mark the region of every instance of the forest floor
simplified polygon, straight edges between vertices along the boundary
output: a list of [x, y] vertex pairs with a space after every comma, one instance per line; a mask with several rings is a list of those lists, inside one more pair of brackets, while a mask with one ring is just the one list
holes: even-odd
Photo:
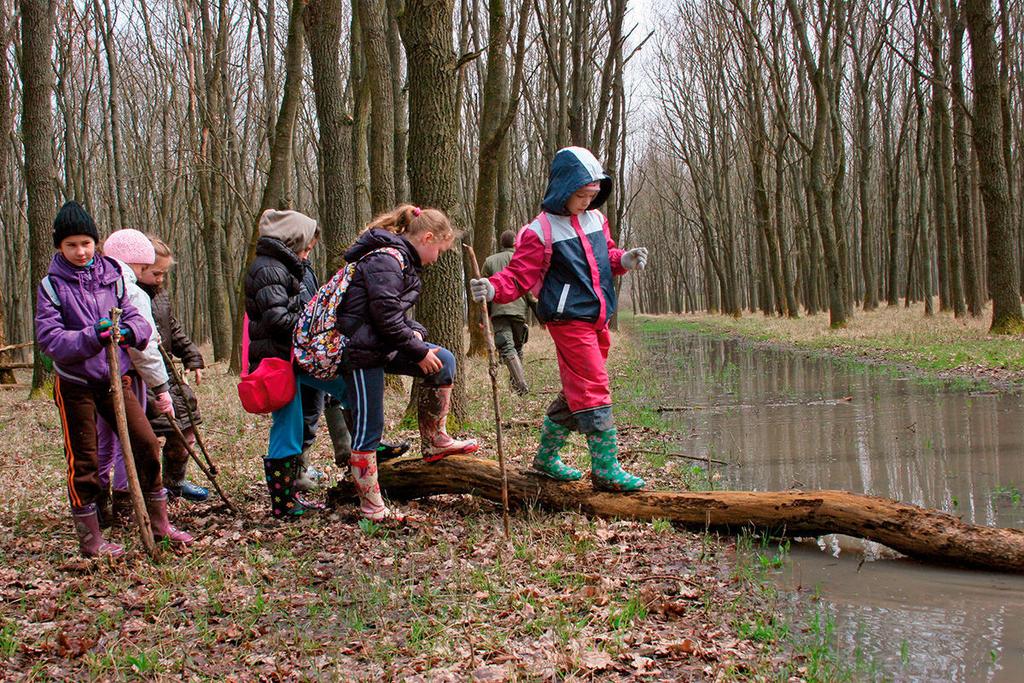
[[842, 357], [863, 363], [883, 365], [893, 370], [938, 380], [967, 389], [989, 389], [1019, 392], [1024, 390], [1024, 339], [1021, 335], [990, 335], [991, 311], [987, 309], [982, 316], [956, 319], [951, 312], [938, 312], [930, 317], [925, 317], [923, 302], [906, 307], [881, 307], [871, 312], [857, 310], [844, 328], [830, 329], [828, 312], [793, 319], [749, 313], [737, 318], [725, 315], [701, 314], [643, 317], [653, 321], [663, 320], [669, 325], [716, 335], [734, 337], [779, 348], [809, 351]]
[[[172, 521], [198, 538], [192, 546], [150, 564], [131, 529], [116, 529], [107, 535], [128, 547], [125, 557], [112, 561], [80, 559], [67, 509], [66, 476], [57, 411], [50, 400], [26, 400], [22, 391], [0, 391], [0, 662], [0, 679], [69, 679], [122, 678], [264, 680], [620, 680], [833, 680], [852, 676], [838, 654], [829, 622], [810, 607], [797, 609], [773, 588], [769, 575], [784, 559], [785, 547], [755, 536], [726, 537], [677, 529], [667, 522], [607, 521], [569, 512], [522, 511], [513, 515], [510, 541], [502, 540], [500, 508], [468, 496], [440, 496], [400, 506], [420, 520], [401, 527], [361, 523], [353, 507], [276, 523], [268, 515], [261, 463], [270, 418], [242, 413], [235, 394], [235, 379], [215, 364], [198, 387], [207, 445], [221, 470], [219, 481], [240, 512], [236, 517], [217, 511], [214, 504], [173, 503]], [[663, 439], [656, 420], [642, 402], [641, 386], [652, 365], [626, 330], [617, 339], [610, 366], [627, 468], [644, 475], [654, 488], [701, 488], [701, 468], [628, 455]], [[524, 400], [512, 397], [500, 373], [508, 458], [520, 464], [531, 459], [543, 411], [557, 389], [556, 357], [548, 336], [535, 327], [525, 363], [535, 391]], [[469, 419], [462, 428], [482, 439], [482, 454], [495, 457], [486, 361], [472, 358], [468, 364]], [[388, 436], [415, 439], [401, 421], [406, 394], [395, 390], [387, 396]], [[338, 478], [328, 440], [323, 434], [313, 448], [329, 482]], [[565, 459], [587, 467], [585, 442], [574, 436]]]

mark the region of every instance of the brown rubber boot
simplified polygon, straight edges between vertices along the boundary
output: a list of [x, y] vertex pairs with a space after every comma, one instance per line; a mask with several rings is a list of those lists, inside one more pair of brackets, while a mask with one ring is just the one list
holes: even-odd
[[450, 455], [471, 453], [477, 451], [479, 447], [475, 439], [457, 440], [446, 433], [446, 422], [450, 406], [451, 386], [441, 387], [424, 386], [420, 387], [418, 401], [418, 421], [421, 438], [421, 449], [422, 457], [425, 462], [434, 462]]
[[144, 493], [145, 504], [150, 520], [150, 524], [154, 538], [158, 543], [166, 538], [172, 543], [184, 545], [190, 543], [195, 539], [189, 534], [179, 530], [169, 523], [167, 508], [167, 491], [161, 488], [159, 492], [152, 492]]

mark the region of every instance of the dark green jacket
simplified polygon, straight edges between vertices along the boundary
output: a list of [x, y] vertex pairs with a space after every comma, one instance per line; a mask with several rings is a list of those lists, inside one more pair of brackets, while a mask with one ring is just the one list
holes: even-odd
[[[525, 297], [521, 297], [511, 302], [503, 304], [490, 304], [490, 316], [513, 316], [525, 321], [527, 316], [528, 306]], [[514, 251], [511, 247], [493, 254], [486, 259], [482, 268], [482, 276], [487, 278], [503, 270], [510, 262]]]

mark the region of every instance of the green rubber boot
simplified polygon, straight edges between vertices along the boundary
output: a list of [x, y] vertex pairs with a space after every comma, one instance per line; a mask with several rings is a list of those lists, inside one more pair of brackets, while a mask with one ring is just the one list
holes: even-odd
[[586, 436], [591, 455], [591, 476], [594, 489], [615, 492], [629, 492], [641, 490], [645, 487], [646, 483], [643, 478], [630, 474], [621, 468], [617, 456], [618, 452], [617, 429], [613, 427], [608, 430], [589, 433]]
[[569, 435], [569, 429], [552, 421], [549, 417], [545, 417], [542, 428], [539, 448], [532, 465], [535, 470], [547, 476], [560, 481], [575, 481], [582, 478], [582, 472], [564, 463], [561, 459], [559, 453], [560, 448], [566, 443]]

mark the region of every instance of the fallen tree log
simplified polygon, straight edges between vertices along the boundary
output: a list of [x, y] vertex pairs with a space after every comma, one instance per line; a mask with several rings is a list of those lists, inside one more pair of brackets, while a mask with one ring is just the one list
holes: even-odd
[[[558, 482], [510, 464], [507, 468], [509, 501], [512, 508], [535, 504], [550, 510], [575, 510], [601, 517], [643, 520], [664, 519], [697, 530], [712, 530], [733, 533], [753, 527], [777, 536], [814, 536], [837, 533], [877, 542], [914, 559], [939, 564], [1018, 573], [1024, 572], [1024, 530], [987, 527], [969, 524], [949, 514], [888, 499], [836, 490], [763, 492], [737, 491], [688, 492], [655, 491], [620, 494], [593, 491], [587, 479], [580, 482]], [[501, 478], [497, 461], [467, 456], [453, 456], [429, 465], [418, 459], [406, 458], [380, 463], [379, 484], [393, 500], [407, 500], [441, 494], [470, 494], [501, 503]], [[352, 490], [334, 492], [348, 498]]]

